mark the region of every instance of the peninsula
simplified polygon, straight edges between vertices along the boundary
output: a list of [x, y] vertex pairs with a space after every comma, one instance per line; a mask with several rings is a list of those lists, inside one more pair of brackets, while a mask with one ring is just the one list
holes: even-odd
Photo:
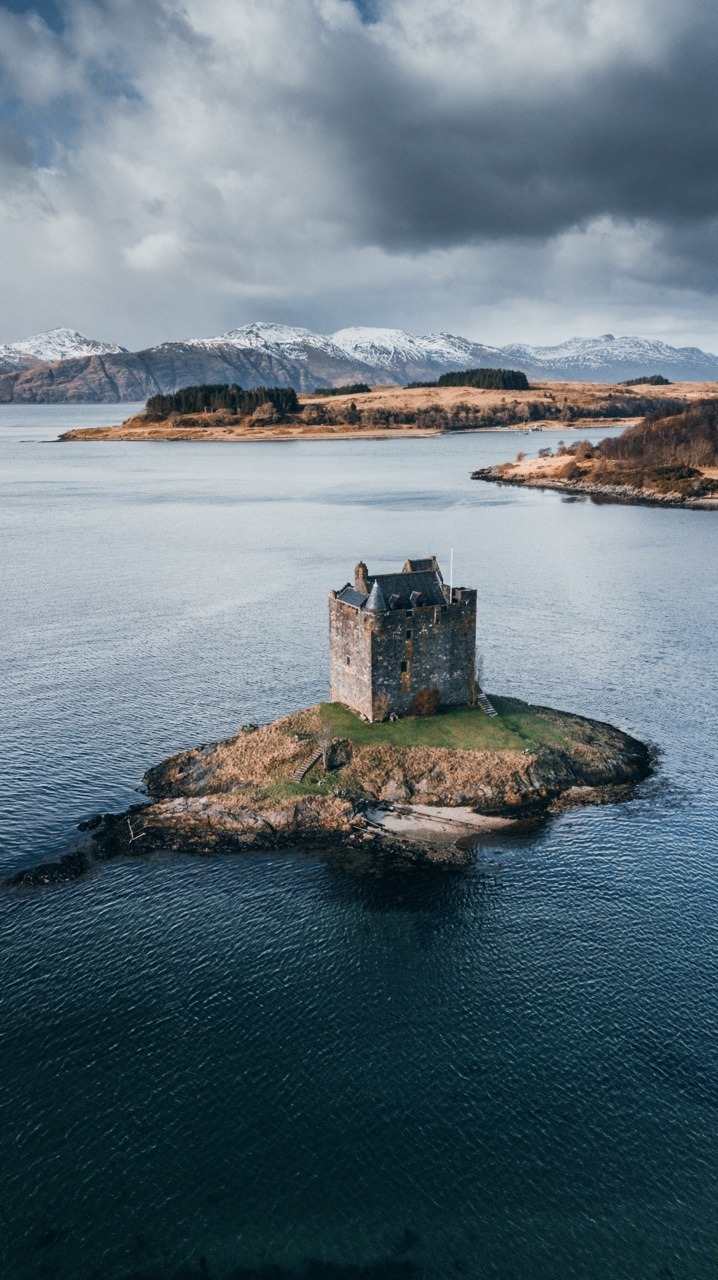
[[666, 416], [652, 415], [629, 427], [618, 437], [604, 439], [595, 446], [584, 440], [560, 448], [554, 453], [550, 448], [540, 449], [538, 458], [527, 458], [520, 453], [514, 461], [475, 471], [471, 478], [513, 485], [552, 489], [614, 501], [718, 510], [718, 398], [695, 402], [679, 413]]
[[514, 822], [539, 818], [578, 805], [626, 800], [651, 770], [650, 750], [641, 742], [608, 724], [509, 698], [485, 696], [476, 675], [476, 590], [446, 584], [435, 557], [407, 561], [399, 573], [373, 574], [360, 562], [351, 581], [330, 594], [330, 700], [261, 727], [249, 723], [228, 739], [183, 751], [147, 771], [143, 778], [150, 803], [134, 805], [124, 813], [98, 815], [80, 827], [88, 834], [85, 843], [62, 859], [17, 873], [8, 883], [29, 886], [73, 879], [98, 862], [160, 850], [203, 855], [284, 847], [323, 846], [335, 851], [363, 849], [423, 862], [460, 865], [470, 860], [472, 838]]
[[113, 427], [75, 428], [60, 435], [61, 442], [92, 441], [242, 441], [363, 438], [376, 439], [429, 435], [445, 432], [488, 430], [567, 430], [638, 422], [648, 414], [678, 412], [695, 400], [718, 393], [717, 384], [681, 383], [658, 386], [650, 382], [628, 386], [606, 384], [542, 382], [527, 387], [476, 385], [471, 379], [477, 372], [503, 374], [500, 370], [466, 370], [462, 384], [369, 387], [364, 383], [297, 394], [289, 387], [268, 387], [245, 391], [236, 386], [224, 384], [189, 387], [175, 393], [150, 398], [144, 411]]

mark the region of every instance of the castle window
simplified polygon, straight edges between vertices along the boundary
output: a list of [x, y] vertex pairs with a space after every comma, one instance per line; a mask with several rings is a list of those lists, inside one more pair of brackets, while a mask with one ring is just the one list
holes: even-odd
[[401, 672], [404, 673], [408, 671], [408, 662], [406, 661], [402, 661], [401, 664]]
[[410, 609], [406, 609], [406, 616], [410, 618], [413, 614], [413, 609], [409, 608]]
[[412, 634], [413, 634], [411, 629], [407, 629], [406, 632], [406, 640], [409, 641], [412, 639]]
[[442, 614], [446, 614], [448, 610], [448, 606], [447, 605], [443, 605], [442, 607], [441, 605], [441, 610]]
[[350, 666], [351, 662], [351, 660], [349, 656], [347, 656], [346, 661], [346, 665], [349, 666]]

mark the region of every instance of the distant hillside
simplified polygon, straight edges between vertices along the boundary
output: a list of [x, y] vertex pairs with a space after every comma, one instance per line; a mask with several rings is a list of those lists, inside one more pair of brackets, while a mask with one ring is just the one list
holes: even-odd
[[403, 386], [410, 382], [435, 381], [445, 373], [485, 367], [520, 370], [534, 381], [585, 381], [614, 383], [654, 373], [674, 381], [718, 380], [718, 357], [694, 348], [675, 348], [659, 341], [635, 337], [574, 339], [554, 347], [535, 347], [519, 344], [496, 348], [450, 334], [411, 335], [401, 330], [363, 327], [344, 329], [329, 336], [290, 326], [255, 323], [218, 336], [165, 343], [136, 352], [90, 339], [70, 329], [60, 329], [0, 348], [0, 402], [96, 402], [141, 401], [158, 394], [169, 394], [189, 384], [235, 383], [247, 389], [272, 385], [305, 391], [355, 383]]
[[660, 467], [711, 468], [718, 467], [718, 399], [695, 402], [679, 414], [670, 417], [648, 418], [627, 429], [618, 437], [603, 439], [593, 450], [594, 457], [610, 462], [638, 468]]
[[187, 385], [210, 384], [238, 384], [247, 389], [269, 385], [284, 386], [307, 391], [340, 383], [376, 381], [375, 370], [349, 356], [329, 340], [306, 330], [270, 325], [250, 325], [215, 338], [166, 343], [134, 353], [122, 351], [70, 359], [0, 375], [0, 402], [114, 402], [143, 401], [154, 395], [171, 393]]
[[718, 398], [693, 402], [683, 411], [662, 417], [655, 414], [626, 429], [620, 436], [604, 439], [595, 446], [584, 438], [567, 447], [561, 444], [554, 455], [550, 448], [541, 449], [538, 458], [528, 458], [520, 452], [515, 460], [473, 472], [473, 478], [507, 484], [556, 489], [571, 493], [591, 495], [614, 501], [694, 506], [718, 511]]

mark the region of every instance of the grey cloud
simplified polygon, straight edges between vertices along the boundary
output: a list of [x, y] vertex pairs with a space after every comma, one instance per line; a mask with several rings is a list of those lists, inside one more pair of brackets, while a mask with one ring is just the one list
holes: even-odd
[[649, 67], [615, 55], [603, 65], [586, 71], [577, 81], [547, 74], [539, 91], [525, 94], [519, 81], [512, 81], [509, 56], [505, 83], [497, 90], [447, 101], [443, 84], [427, 84], [399, 69], [385, 49], [369, 46], [358, 59], [355, 48], [337, 59], [337, 76], [324, 82], [323, 95], [304, 106], [308, 114], [316, 110], [343, 157], [355, 207], [362, 212], [362, 233], [391, 248], [419, 249], [515, 235], [547, 237], [605, 213], [619, 218], [702, 219], [718, 210], [718, 12], [691, 3], [683, 6], [684, 31], [659, 64]]
[[23, 137], [14, 129], [0, 123], [0, 162], [6, 174], [16, 171], [21, 172], [31, 170], [34, 166], [34, 158]]
[[[448, 327], [488, 341], [568, 337], [567, 329], [623, 330], [647, 324], [659, 307], [680, 340], [694, 315], [702, 327], [718, 284], [715, 243], [718, 208], [718, 91], [714, 71], [718, 41], [718, 12], [701, 0], [677, 6], [667, 0], [554, 0], [550, 5], [523, 0], [505, 8], [514, 24], [489, 49], [481, 31], [494, 32], [504, 11], [489, 12], [488, 0], [436, 0], [435, 22], [427, 0], [388, 0], [356, 7], [347, 0], [131, 0], [63, 0], [61, 31], [0, 8], [9, 35], [12, 81], [29, 141], [43, 139], [42, 164], [29, 166], [30, 144], [6, 142], [5, 190], [14, 193], [13, 216], [2, 228], [6, 249], [0, 268], [0, 324], [14, 334], [66, 321], [132, 346], [226, 328], [261, 316], [328, 329], [351, 323], [399, 324], [417, 330]], [[648, 16], [661, 39], [641, 39], [639, 15]], [[611, 33], [622, 13], [635, 21], [619, 39]]]

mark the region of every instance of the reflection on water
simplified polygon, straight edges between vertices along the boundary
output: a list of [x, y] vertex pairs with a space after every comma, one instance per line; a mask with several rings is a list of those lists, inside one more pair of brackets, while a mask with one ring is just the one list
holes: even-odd
[[0, 900], [0, 1218], [0, 1272], [14, 1280], [201, 1277], [493, 1277], [647, 1280], [658, 1276], [707, 1280], [718, 1272], [713, 1226], [717, 1176], [716, 785], [714, 625], [716, 528], [712, 514], [563, 502], [557, 495], [500, 489], [468, 480], [470, 470], [512, 456], [527, 440], [504, 433], [368, 443], [139, 446], [40, 444], [75, 419], [113, 421], [117, 407], [1, 409], [3, 590], [9, 624], [2, 654], [3, 794], [10, 797], [0, 860], [2, 874], [71, 846], [81, 817], [131, 802], [144, 767], [171, 751], [317, 699], [326, 693], [326, 590], [347, 580], [358, 557], [387, 570], [410, 554], [455, 552], [458, 577], [480, 588], [480, 643], [492, 688], [607, 719], [663, 747], [661, 773], [633, 804], [575, 811], [543, 825], [482, 836], [469, 869], [410, 868], [370, 853], [141, 860], [110, 865], [61, 890], [5, 893]]

